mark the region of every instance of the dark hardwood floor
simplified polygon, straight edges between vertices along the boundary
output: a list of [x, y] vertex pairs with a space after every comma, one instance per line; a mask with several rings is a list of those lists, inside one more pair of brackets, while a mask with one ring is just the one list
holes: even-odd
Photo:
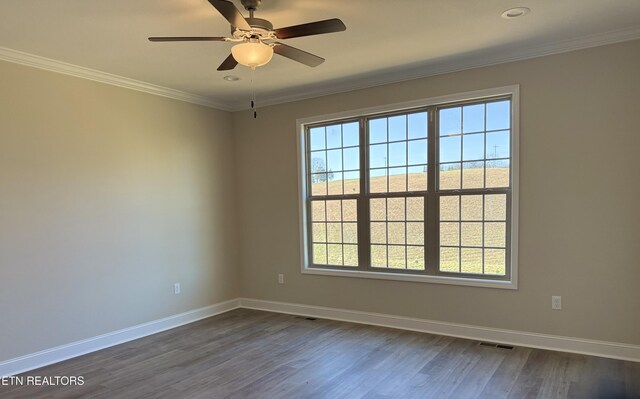
[[240, 309], [195, 323], [33, 371], [25, 375], [58, 376], [84, 376], [85, 385], [62, 387], [0, 387], [0, 398], [333, 398], [613, 398], [640, 398], [640, 364], [580, 355], [517, 347], [512, 350], [481, 346], [475, 341], [386, 328]]

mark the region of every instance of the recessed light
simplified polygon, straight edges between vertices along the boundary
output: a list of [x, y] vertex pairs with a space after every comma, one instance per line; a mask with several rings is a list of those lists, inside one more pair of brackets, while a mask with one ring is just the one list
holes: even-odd
[[502, 18], [507, 19], [512, 19], [524, 16], [530, 12], [530, 9], [526, 7], [514, 7], [516, 8], [512, 8], [505, 11], [501, 14]]
[[232, 75], [231, 75], [224, 76], [223, 80], [229, 81], [231, 82], [240, 80], [241, 79], [237, 76]]

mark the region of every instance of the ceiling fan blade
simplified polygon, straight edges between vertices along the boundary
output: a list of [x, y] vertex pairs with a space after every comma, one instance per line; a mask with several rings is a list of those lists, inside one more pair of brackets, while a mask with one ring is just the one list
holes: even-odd
[[209, 0], [212, 6], [216, 8], [230, 23], [233, 27], [238, 28], [245, 30], [250, 30], [251, 28], [247, 21], [233, 3], [225, 0]]
[[283, 28], [275, 29], [275, 33], [278, 39], [284, 39], [307, 36], [344, 31], [346, 30], [346, 25], [339, 19], [335, 18], [326, 20], [309, 23], [293, 26]]
[[217, 69], [219, 71], [233, 70], [238, 64], [238, 62], [234, 59], [233, 54], [229, 55]]
[[152, 42], [171, 42], [192, 41], [226, 41], [226, 37], [149, 37], [148, 40]]
[[276, 43], [273, 49], [275, 53], [285, 57], [301, 63], [311, 67], [315, 67], [323, 63], [325, 59], [320, 57], [296, 48], [291, 46], [286, 45], [281, 43]]

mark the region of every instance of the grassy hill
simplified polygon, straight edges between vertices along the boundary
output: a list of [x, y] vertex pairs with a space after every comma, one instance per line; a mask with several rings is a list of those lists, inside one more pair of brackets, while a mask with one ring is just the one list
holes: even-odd
[[[460, 262], [461, 272], [482, 273], [482, 261], [484, 256], [484, 274], [505, 274], [505, 249], [481, 249], [484, 237], [485, 246], [505, 247], [506, 223], [506, 195], [487, 195], [483, 210], [482, 196], [463, 196], [461, 200], [457, 196], [441, 196], [440, 213], [440, 245], [460, 246], [460, 244], [478, 248], [441, 248], [440, 270], [458, 272]], [[387, 265], [391, 268], [406, 268], [413, 269], [424, 269], [424, 203], [422, 197], [406, 199], [400, 198], [387, 199], [372, 199], [370, 204], [371, 220], [372, 265], [383, 267]], [[314, 225], [314, 242], [324, 242], [327, 236], [328, 260], [324, 254], [325, 246], [316, 244], [315, 250], [317, 263], [355, 265], [357, 261], [357, 247], [353, 244], [357, 244], [356, 201], [352, 200], [334, 201], [326, 201], [326, 220], [329, 224], [319, 223]], [[385, 176], [371, 178], [371, 193], [386, 192], [388, 183], [390, 192], [403, 192], [407, 190], [425, 190], [427, 183], [426, 172], [406, 175], [397, 175]], [[509, 170], [505, 168], [487, 168], [486, 173], [487, 187], [503, 187], [508, 185]], [[463, 171], [463, 188], [482, 188], [485, 173], [483, 169], [471, 169]], [[461, 170], [440, 171], [440, 187], [459, 188]], [[335, 195], [342, 191], [342, 180], [314, 183], [313, 191], [317, 193], [327, 190]], [[359, 179], [344, 180], [344, 194], [359, 193]], [[314, 203], [313, 221], [325, 221], [325, 208], [323, 203]], [[386, 244], [408, 244], [409, 246], [386, 246]], [[457, 223], [460, 214], [465, 222]], [[482, 220], [490, 222], [484, 224], [484, 235]]]

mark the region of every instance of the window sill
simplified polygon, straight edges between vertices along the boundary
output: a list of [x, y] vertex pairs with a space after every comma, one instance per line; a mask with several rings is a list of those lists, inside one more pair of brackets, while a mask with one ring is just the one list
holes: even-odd
[[348, 277], [389, 280], [425, 283], [427, 283], [468, 286], [487, 288], [509, 289], [516, 290], [517, 286], [515, 279], [511, 281], [505, 280], [476, 279], [470, 278], [410, 274], [374, 272], [370, 271], [350, 270], [341, 270], [303, 267], [301, 271], [303, 274]]

